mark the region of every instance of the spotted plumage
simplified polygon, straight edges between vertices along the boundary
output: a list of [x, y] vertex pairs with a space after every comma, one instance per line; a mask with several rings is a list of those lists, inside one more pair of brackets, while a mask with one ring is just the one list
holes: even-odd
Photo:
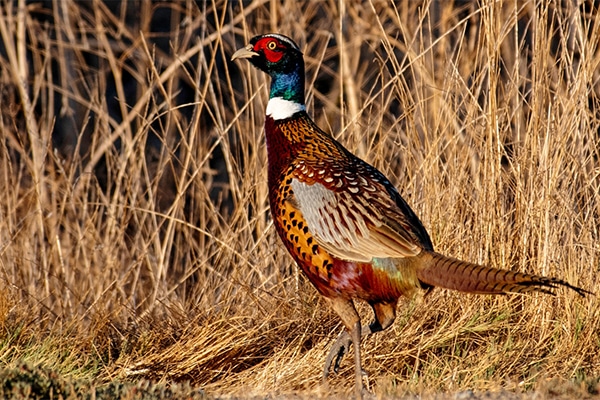
[[[290, 39], [278, 33], [254, 37], [247, 46], [237, 51], [232, 58], [245, 58], [271, 77], [270, 96], [266, 111], [265, 128], [268, 157], [269, 200], [275, 227], [286, 248], [313, 285], [328, 301], [341, 318], [345, 327], [327, 356], [323, 376], [326, 380], [332, 366], [336, 372], [342, 358], [352, 343], [354, 351], [356, 390], [362, 396], [362, 375], [360, 349], [360, 337], [388, 328], [394, 320], [397, 302], [401, 296], [409, 296], [418, 289], [429, 289], [436, 286], [473, 293], [490, 294], [537, 291], [548, 293], [558, 286], [567, 287], [582, 295], [588, 292], [561, 280], [486, 267], [450, 258], [434, 252], [430, 237], [418, 218], [394, 187], [380, 171], [354, 155], [316, 125], [308, 115], [304, 102], [304, 62], [300, 48]], [[374, 322], [363, 328], [352, 299], [362, 299], [372, 306], [375, 316]]]

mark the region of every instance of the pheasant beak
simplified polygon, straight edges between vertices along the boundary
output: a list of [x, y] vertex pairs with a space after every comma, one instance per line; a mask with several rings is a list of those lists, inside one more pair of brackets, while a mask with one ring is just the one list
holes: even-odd
[[232, 61], [239, 58], [251, 58], [260, 54], [254, 51], [253, 50], [253, 46], [252, 44], [248, 44], [247, 46], [238, 50], [232, 55], [231, 60]]

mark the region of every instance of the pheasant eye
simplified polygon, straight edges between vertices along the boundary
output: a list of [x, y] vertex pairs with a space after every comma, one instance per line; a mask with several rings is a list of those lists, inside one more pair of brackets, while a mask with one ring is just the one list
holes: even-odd
[[280, 42], [276, 39], [272, 38], [267, 39], [259, 42], [257, 44], [258, 49], [263, 49], [263, 54], [267, 61], [273, 63], [277, 63], [283, 58], [284, 54], [283, 48], [280, 46]]

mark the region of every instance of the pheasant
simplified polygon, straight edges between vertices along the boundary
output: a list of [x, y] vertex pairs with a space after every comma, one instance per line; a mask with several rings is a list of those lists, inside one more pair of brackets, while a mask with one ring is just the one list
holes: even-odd
[[[325, 383], [332, 367], [337, 374], [341, 360], [352, 344], [355, 364], [355, 389], [358, 397], [362, 397], [363, 388], [360, 343], [361, 337], [387, 329], [394, 322], [397, 303], [401, 296], [410, 296], [417, 290], [439, 287], [471, 293], [486, 294], [521, 293], [535, 291], [552, 294], [552, 290], [560, 286], [569, 288], [583, 296], [589, 292], [559, 279], [492, 268], [450, 258], [435, 252], [429, 235], [417, 216], [386, 177], [374, 167], [354, 155], [332, 137], [319, 128], [307, 114], [304, 98], [305, 73], [303, 55], [297, 44], [282, 34], [267, 34], [253, 37], [248, 45], [233, 53], [232, 60], [245, 59], [271, 77], [270, 94], [264, 123], [268, 156], [268, 181], [270, 209], [277, 232], [292, 257], [319, 293], [324, 296], [341, 319], [345, 328], [334, 343], [326, 358], [323, 373]], [[373, 308], [374, 322], [361, 328], [361, 321], [353, 303], [356, 298], [365, 301]]]

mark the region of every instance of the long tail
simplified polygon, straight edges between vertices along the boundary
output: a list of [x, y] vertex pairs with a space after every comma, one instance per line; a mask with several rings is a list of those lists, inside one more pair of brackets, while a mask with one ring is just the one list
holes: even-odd
[[419, 255], [420, 261], [417, 270], [417, 277], [424, 284], [465, 292], [483, 294], [523, 293], [536, 291], [550, 294], [554, 294], [553, 290], [561, 286], [571, 289], [583, 296], [593, 293], [570, 284], [565, 281], [559, 279], [487, 267], [447, 257], [434, 252], [424, 252]]

